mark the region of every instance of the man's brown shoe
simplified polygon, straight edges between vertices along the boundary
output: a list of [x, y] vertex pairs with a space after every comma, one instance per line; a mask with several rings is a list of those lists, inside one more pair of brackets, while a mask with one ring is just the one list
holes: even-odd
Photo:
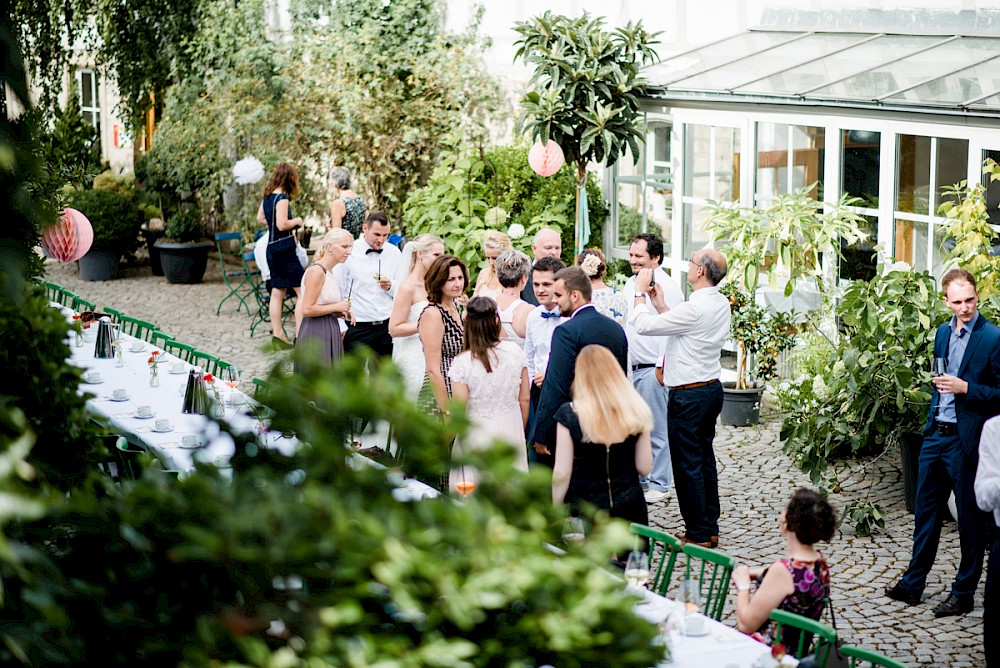
[[713, 544], [711, 540], [704, 542], [693, 541], [688, 539], [684, 533], [678, 533], [673, 535], [681, 541], [682, 546], [690, 543], [691, 544], [709, 549], [713, 549], [717, 546]]

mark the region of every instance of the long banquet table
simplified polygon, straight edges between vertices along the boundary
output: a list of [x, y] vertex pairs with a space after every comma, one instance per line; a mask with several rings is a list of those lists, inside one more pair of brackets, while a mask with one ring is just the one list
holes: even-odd
[[[698, 636], [685, 636], [675, 631], [668, 633], [672, 652], [672, 660], [659, 665], [671, 668], [753, 668], [763, 656], [770, 656], [770, 648], [733, 628], [707, 617], [702, 617], [706, 633]], [[683, 604], [646, 590], [642, 590], [643, 601], [635, 606], [635, 615], [655, 624], [662, 624], [672, 615], [683, 615]], [[796, 665], [797, 661], [791, 660], [782, 665]]]

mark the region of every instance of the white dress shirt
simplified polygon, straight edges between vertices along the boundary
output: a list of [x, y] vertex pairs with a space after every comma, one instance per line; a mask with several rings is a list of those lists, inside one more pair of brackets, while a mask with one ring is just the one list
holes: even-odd
[[[632, 275], [626, 282], [623, 288], [627, 309], [624, 328], [628, 342], [631, 365], [650, 364], [660, 367], [665, 353], [666, 338], [662, 336], [642, 334], [636, 331], [631, 318], [634, 303], [636, 275]], [[680, 287], [662, 268], [658, 267], [653, 272], [654, 281], [662, 290], [665, 302], [669, 308], [673, 308], [684, 302], [684, 295]]]
[[[355, 241], [351, 253], [346, 262], [338, 265], [334, 268], [334, 275], [343, 295], [351, 300], [351, 311], [358, 323], [388, 321], [392, 310], [393, 301], [398, 285], [395, 279], [403, 256], [396, 246], [387, 242], [383, 245], [381, 253], [366, 253], [371, 248], [362, 236]], [[391, 279], [391, 288], [387, 291], [380, 287], [377, 274]]]
[[995, 523], [1000, 527], [1000, 416], [988, 419], [983, 428], [979, 448], [979, 461], [974, 486], [977, 504], [981, 510], [993, 513]]
[[665, 386], [672, 387], [719, 379], [721, 375], [721, 350], [728, 337], [731, 323], [731, 310], [729, 300], [714, 286], [699, 289], [692, 293], [689, 300], [661, 314], [654, 314], [645, 303], [634, 307], [630, 320], [639, 334], [667, 335], [663, 369]]
[[524, 343], [524, 351], [527, 358], [527, 364], [529, 380], [539, 373], [547, 369], [551, 348], [551, 342], [555, 327], [568, 319], [563, 317], [543, 317], [542, 312], [553, 312], [558, 313], [558, 306], [553, 304], [552, 310], [548, 310], [540, 305], [534, 308], [527, 316]]

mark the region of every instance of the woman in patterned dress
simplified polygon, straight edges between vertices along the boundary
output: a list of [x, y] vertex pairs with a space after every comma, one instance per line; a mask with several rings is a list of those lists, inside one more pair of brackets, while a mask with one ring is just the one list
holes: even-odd
[[[422, 312], [418, 321], [418, 333], [424, 352], [426, 372], [417, 403], [432, 413], [446, 416], [450, 414], [449, 404], [452, 394], [451, 380], [448, 375], [453, 360], [462, 352], [464, 345], [464, 328], [457, 301], [465, 292], [469, 283], [468, 269], [463, 261], [455, 256], [443, 255], [434, 261], [425, 273], [425, 287], [429, 304]], [[415, 477], [435, 485], [442, 491], [447, 489], [447, 479], [448, 453], [441, 452], [440, 461], [414, 462], [409, 466]], [[429, 470], [428, 465], [438, 470]]]
[[[836, 514], [831, 505], [816, 491], [803, 487], [797, 490], [780, 516], [779, 532], [786, 538], [786, 556], [776, 561], [762, 573], [741, 564], [733, 572], [732, 581], [737, 590], [736, 613], [738, 629], [771, 645], [774, 629], [768, 619], [774, 609], [784, 610], [819, 621], [830, 592], [830, 579], [829, 568], [823, 556], [814, 546], [815, 542], [832, 540], [837, 524]], [[796, 647], [799, 639], [798, 630], [791, 627], [783, 627], [781, 642], [787, 647]], [[755, 575], [758, 582], [754, 596], [750, 596], [751, 579]], [[806, 646], [811, 642], [811, 638], [806, 638]]]
[[331, 205], [331, 228], [342, 228], [348, 230], [356, 240], [361, 234], [366, 212], [366, 206], [363, 198], [351, 189], [351, 172], [345, 167], [339, 167], [333, 170], [333, 183], [338, 196]]

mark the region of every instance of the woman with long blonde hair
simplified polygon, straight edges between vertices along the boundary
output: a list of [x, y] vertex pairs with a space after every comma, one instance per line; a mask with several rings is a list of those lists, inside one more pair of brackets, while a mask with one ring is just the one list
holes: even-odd
[[648, 514], [639, 478], [648, 474], [652, 466], [652, 450], [650, 437], [653, 421], [651, 410], [629, 381], [615, 357], [608, 349], [598, 345], [588, 345], [581, 350], [576, 360], [574, 380], [571, 389], [573, 401], [563, 404], [556, 413], [557, 429], [555, 460], [553, 472], [553, 503], [565, 502], [577, 507], [582, 502], [590, 503], [609, 512], [612, 516], [648, 525]]
[[404, 379], [408, 396], [416, 401], [425, 373], [425, 364], [423, 347], [419, 339], [417, 324], [421, 313], [428, 304], [427, 292], [424, 281], [427, 269], [436, 259], [444, 254], [444, 244], [440, 238], [431, 234], [421, 234], [408, 242], [403, 249], [403, 261], [388, 326], [390, 335], [394, 338], [392, 358]]
[[345, 318], [353, 322], [353, 317], [350, 312], [350, 301], [342, 298], [341, 291], [333, 276], [333, 268], [349, 258], [355, 238], [346, 230], [336, 227], [325, 235], [311, 265], [305, 271], [302, 282], [303, 286], [302, 295], [296, 304], [297, 320], [301, 322], [297, 335], [296, 348], [306, 348], [311, 359], [328, 363], [340, 358], [343, 352], [340, 318]]
[[496, 259], [503, 253], [512, 249], [512, 243], [507, 234], [493, 230], [486, 233], [483, 242], [483, 251], [488, 263], [486, 267], [480, 271], [473, 293], [473, 297], [478, 296], [490, 297], [496, 300], [500, 293], [502, 288], [501, 284], [496, 274], [494, 266]]

